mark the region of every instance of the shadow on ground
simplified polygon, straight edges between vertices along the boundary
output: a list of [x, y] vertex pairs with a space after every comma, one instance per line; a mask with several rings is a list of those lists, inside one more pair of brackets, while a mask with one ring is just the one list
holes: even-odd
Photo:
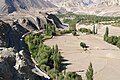
[[70, 61], [66, 59], [63, 59], [65, 58], [61, 56], [61, 62], [60, 71], [66, 70], [67, 68], [66, 69], [67, 66], [73, 64], [68, 62]]

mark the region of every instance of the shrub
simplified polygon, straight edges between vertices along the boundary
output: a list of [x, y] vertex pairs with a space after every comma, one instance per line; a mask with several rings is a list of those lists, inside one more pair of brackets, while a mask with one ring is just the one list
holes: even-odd
[[120, 48], [120, 38], [119, 41], [117, 43], [117, 47]]
[[59, 34], [68, 34], [72, 32], [71, 30], [64, 30], [59, 32], [61, 33]]
[[72, 35], [75, 36], [77, 35], [76, 31], [72, 31]]
[[92, 64], [91, 62], [86, 73], [86, 76], [87, 80], [93, 80], [93, 71]]
[[111, 37], [107, 37], [106, 41], [109, 43], [114, 44], [112, 45], [116, 45], [118, 41], [118, 37], [116, 36], [109, 36]]
[[93, 34], [91, 33], [93, 32], [89, 29], [85, 28], [80, 28], [79, 31], [83, 33]]
[[74, 72], [70, 72], [66, 73], [63, 80], [82, 80], [82, 77]]
[[96, 34], [95, 26], [94, 24], [92, 33], [95, 34]]
[[89, 46], [87, 46], [83, 41], [82, 43], [81, 41], [80, 46], [86, 51]]

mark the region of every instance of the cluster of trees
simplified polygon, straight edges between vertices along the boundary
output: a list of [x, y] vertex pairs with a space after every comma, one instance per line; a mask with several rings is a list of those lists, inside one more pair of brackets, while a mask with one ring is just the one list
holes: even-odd
[[80, 28], [79, 31], [83, 33], [92, 34], [92, 31], [90, 29], [84, 28]]
[[47, 24], [45, 28], [45, 34], [51, 36], [51, 35], [54, 36], [56, 35], [56, 30], [55, 26], [51, 25], [52, 24]]
[[60, 51], [59, 53], [58, 46], [56, 45], [52, 47], [52, 48], [44, 44], [43, 44], [42, 40], [43, 36], [39, 34], [33, 34], [26, 36], [25, 41], [27, 43], [29, 50], [31, 53], [33, 57], [36, 61], [38, 63], [38, 67], [40, 67], [43, 71], [48, 72], [48, 73], [52, 78], [56, 78], [57, 73], [59, 73], [60, 69], [61, 60], [60, 59], [61, 55], [60, 57]]
[[96, 23], [108, 21], [114, 21], [120, 19], [117, 17], [113, 17], [103, 16], [89, 15], [77, 15], [76, 20], [79, 20], [81, 24], [82, 23]]
[[66, 73], [64, 74], [66, 75], [60, 74], [60, 75], [58, 80], [82, 80], [82, 77], [74, 72], [68, 72]]
[[64, 74], [60, 72], [61, 61], [61, 57], [58, 47], [58, 45], [53, 46], [52, 48], [44, 44], [43, 45], [43, 41], [44, 35], [40, 34], [31, 34], [25, 37], [25, 42], [27, 43], [28, 47], [29, 50], [32, 55], [32, 56], [35, 60], [37, 63], [39, 68], [46, 72], [47, 72], [47, 73], [51, 78], [52, 80], [56, 80], [54, 79], [59, 80], [82, 80], [81, 76], [73, 72], [68, 72]]
[[112, 21], [114, 22], [106, 23], [102, 23], [105, 24], [109, 24], [118, 25], [119, 27], [120, 23], [120, 17], [115, 17], [103, 16], [89, 15], [78, 15], [71, 12], [64, 14], [58, 14], [56, 15], [60, 18], [64, 18], [64, 20], [63, 21], [67, 23], [69, 21], [70, 21], [71, 18], [68, 17], [72, 16], [74, 18], [74, 22], [75, 21], [78, 23], [79, 22], [83, 24], [83, 23], [86, 24], [87, 23], [88, 24], [92, 23], [96, 24], [94, 23], [105, 22]]
[[97, 29], [94, 25], [93, 27], [93, 28], [92, 32], [90, 29], [84, 28], [80, 28], [79, 31], [83, 33], [90, 34], [97, 34]]
[[104, 35], [104, 41], [105, 41], [111, 44], [115, 45], [120, 48], [120, 36], [109, 36], [109, 29], [110, 28], [106, 27], [106, 31]]
[[70, 21], [70, 26], [71, 26], [69, 30], [65, 30], [57, 31], [55, 27], [55, 26], [48, 24], [46, 26], [45, 31], [45, 35], [48, 36], [55, 36], [59, 35], [72, 33], [74, 36], [78, 33], [76, 33], [76, 28], [75, 27], [76, 23], [73, 22], [72, 24]]

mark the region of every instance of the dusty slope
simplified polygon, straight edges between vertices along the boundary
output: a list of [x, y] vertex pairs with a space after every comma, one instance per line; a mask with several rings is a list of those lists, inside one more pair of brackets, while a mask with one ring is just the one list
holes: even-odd
[[47, 8], [52, 8], [56, 6], [54, 5], [50, 2], [46, 0], [0, 0], [0, 13], [6, 12], [7, 13], [11, 13], [15, 11], [28, 10], [38, 8], [36, 9]]
[[[93, 64], [94, 72], [94, 80], [119, 80], [120, 78], [120, 63], [120, 50], [116, 47], [103, 41], [101, 36], [95, 35], [84, 35], [80, 34], [82, 35], [75, 37], [77, 36], [67, 35], [55, 37], [52, 39], [45, 42], [46, 44], [51, 46], [57, 44], [58, 44], [61, 51], [62, 53], [63, 51], [62, 56], [65, 58], [63, 59], [69, 60], [63, 63], [70, 63], [72, 64], [65, 66], [67, 67], [67, 71], [77, 71], [86, 70], [90, 62], [94, 63]], [[88, 51], [83, 51], [80, 47], [79, 45], [81, 41], [85, 42], [90, 48], [89, 47]], [[83, 74], [81, 75], [85, 76], [84, 73], [86, 72], [78, 72], [78, 74]], [[117, 31], [120, 33], [119, 30], [115, 29]]]

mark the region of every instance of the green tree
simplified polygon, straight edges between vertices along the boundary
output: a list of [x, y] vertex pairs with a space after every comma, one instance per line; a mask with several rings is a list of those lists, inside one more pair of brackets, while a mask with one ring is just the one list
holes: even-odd
[[72, 31], [72, 35], [75, 36], [77, 35], [76, 31]]
[[87, 50], [88, 46], [83, 42], [81, 42], [80, 45], [85, 51]]
[[59, 51], [57, 43], [55, 46], [55, 53], [58, 53]]
[[76, 31], [76, 25], [77, 21], [74, 19], [72, 20], [70, 20], [69, 23], [69, 30], [74, 31]]
[[117, 47], [120, 48], [120, 39], [117, 43]]
[[92, 30], [93, 34], [96, 34], [95, 24], [93, 27], [93, 32]]
[[86, 73], [86, 76], [87, 80], [93, 80], [93, 69], [92, 64], [91, 62]]
[[118, 37], [116, 36], [109, 36], [111, 37], [107, 37], [106, 41], [109, 43], [114, 44], [112, 45], [116, 45], [118, 41]]
[[96, 33], [95, 34], [99, 33], [98, 32], [98, 29], [96, 27]]
[[109, 33], [109, 28], [107, 26], [106, 29], [104, 36], [104, 40], [106, 41], [108, 37]]
[[67, 72], [65, 75], [63, 80], [82, 80], [82, 77], [74, 72]]

